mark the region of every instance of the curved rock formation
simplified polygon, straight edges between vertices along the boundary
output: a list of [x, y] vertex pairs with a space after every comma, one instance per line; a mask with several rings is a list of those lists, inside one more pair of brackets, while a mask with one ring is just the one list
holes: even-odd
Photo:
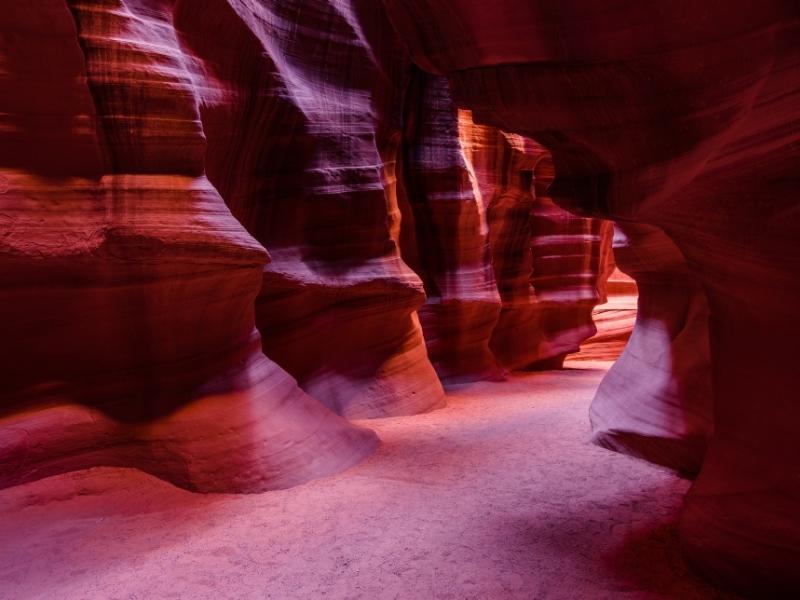
[[547, 191], [553, 180], [552, 158], [546, 150], [532, 140], [491, 127], [474, 123], [470, 111], [461, 111], [461, 137], [467, 162], [476, 182], [478, 192], [486, 207], [493, 270], [502, 302], [502, 309], [490, 341], [490, 347], [501, 364], [510, 369], [560, 367], [567, 353], [578, 351], [580, 343], [596, 333], [591, 316], [592, 308], [600, 301], [611, 237], [610, 225], [598, 219], [573, 215], [554, 205]]
[[171, 23], [170, 3], [109, 1], [88, 3], [48, 0], [1, 11], [3, 71], [0, 81], [0, 104], [5, 124], [0, 130], [0, 257], [0, 332], [4, 341], [0, 418], [0, 487], [65, 471], [100, 465], [136, 467], [192, 490], [238, 492], [284, 487], [345, 468], [369, 454], [376, 444], [374, 433], [351, 426], [302, 392], [291, 377], [262, 355], [252, 309], [268, 254], [240, 227], [204, 174], [205, 139], [200, 117], [197, 61], [183, 52]]
[[470, 380], [498, 377], [502, 371], [489, 347], [489, 341], [500, 314], [501, 302], [492, 267], [489, 233], [484, 204], [465, 159], [459, 132], [459, 116], [450, 96], [446, 79], [427, 75], [414, 68], [406, 99], [404, 153], [401, 172], [402, 246], [404, 260], [419, 274], [424, 283], [427, 299], [419, 311], [429, 355], [440, 377], [446, 381]]
[[[351, 465], [373, 449], [376, 437], [339, 419], [316, 401], [349, 418], [410, 414], [440, 406], [444, 395], [428, 354], [445, 380], [496, 377], [505, 368], [528, 366], [567, 352], [589, 331], [584, 294], [595, 265], [594, 246], [574, 245], [591, 233], [547, 202], [533, 201], [544, 151], [525, 139], [474, 125], [456, 110], [444, 80], [413, 70], [379, 3], [369, 0], [315, 1], [49, 0], [30, 6], [17, 4], [0, 19], [3, 56], [0, 198], [2, 202], [2, 332], [15, 352], [2, 363], [10, 370], [3, 382], [3, 457], [0, 485], [93, 465], [135, 466], [193, 490], [250, 491], [289, 485]], [[416, 312], [420, 305], [428, 349]], [[486, 139], [476, 146], [473, 129]]]
[[540, 155], [534, 168], [535, 201], [531, 213], [533, 269], [531, 282], [536, 294], [542, 332], [545, 342], [542, 354], [550, 359], [544, 363], [560, 366], [567, 354], [577, 352], [581, 343], [596, 333], [596, 327], [593, 321], [593, 310], [596, 305], [606, 301], [606, 282], [614, 268], [614, 259], [612, 251], [613, 225], [609, 221], [573, 214], [555, 204], [549, 193], [555, 174], [551, 154], [539, 146]]
[[632, 334], [622, 354], [611, 368], [598, 389], [590, 410], [594, 441], [605, 447], [641, 457], [655, 463], [667, 466], [689, 476], [694, 476], [699, 472], [713, 428], [708, 338], [708, 308], [705, 293], [677, 247], [664, 232], [653, 226], [630, 223], [618, 223], [614, 240], [614, 250], [617, 266], [636, 280], [639, 293], [636, 320]]
[[643, 3], [626, 1], [600, 5], [571, 0], [503, 0], [491, 4], [474, 0], [383, 0], [417, 63], [429, 71], [448, 75], [456, 102], [473, 110], [476, 120], [534, 138], [552, 151], [559, 178], [550, 191], [561, 204], [599, 216], [659, 226], [675, 244], [707, 293], [714, 430], [702, 469], [687, 498], [680, 534], [688, 558], [708, 575], [742, 590], [765, 594], [800, 590], [796, 566], [800, 563], [800, 443], [797, 396], [800, 380], [792, 349], [800, 331], [794, 312], [800, 304], [800, 205], [796, 198], [800, 168], [797, 121], [800, 117], [800, 7], [782, 0], [695, 3], [687, 0]]
[[590, 314], [600, 298], [607, 256], [610, 251], [610, 224], [597, 219], [573, 215], [554, 205], [546, 192], [554, 176], [549, 153], [531, 140], [473, 123], [469, 111], [457, 111], [444, 78], [414, 72], [406, 98], [404, 158], [400, 179], [402, 218], [401, 236], [404, 259], [422, 276], [428, 299], [420, 310], [428, 351], [440, 377], [448, 381], [497, 377], [505, 369], [560, 367], [566, 354], [577, 351], [580, 343], [595, 332]]
[[786, 1], [707, 3], [620, 2], [598, 8], [576, 1], [384, 0], [417, 63], [437, 76], [414, 72], [379, 3], [369, 0], [208, 0], [44, 0], [0, 13], [0, 224], [0, 335], [5, 342], [0, 420], [0, 486], [94, 465], [131, 466], [200, 491], [255, 491], [290, 485], [352, 465], [375, 447], [375, 436], [346, 422], [299, 388], [293, 378], [335, 412], [352, 417], [410, 414], [440, 406], [444, 394], [427, 355], [445, 379], [491, 377], [501, 369], [555, 366], [591, 332], [590, 308], [603, 294], [608, 228], [597, 216], [620, 221], [620, 265], [636, 277], [642, 291], [639, 323], [628, 350], [602, 385], [592, 412], [598, 442], [698, 475], [687, 500], [680, 532], [689, 558], [705, 572], [740, 589], [761, 592], [799, 588], [794, 566], [800, 562], [800, 450], [793, 343], [800, 330], [794, 311], [800, 303], [800, 211], [796, 201], [800, 107], [800, 10]]
[[533, 260], [531, 249], [531, 213], [534, 201], [533, 191], [533, 169], [537, 159], [525, 151], [525, 139], [511, 139], [497, 128], [474, 124], [470, 112], [462, 112], [460, 121], [462, 142], [467, 163], [476, 180], [476, 186], [485, 207], [488, 226], [492, 265], [502, 306], [498, 321], [492, 332], [490, 347], [500, 363], [509, 368], [523, 368], [539, 359], [543, 337], [536, 302], [536, 296], [531, 283]]
[[399, 209], [396, 202], [394, 166], [401, 134], [402, 95], [408, 65], [380, 4], [367, 0], [264, 1], [213, 0], [200, 6], [182, 2], [176, 20], [184, 41], [202, 58], [224, 100], [205, 104], [202, 115], [208, 142], [207, 170], [234, 214], [271, 255], [256, 304], [256, 317], [265, 353], [298, 379], [302, 387], [337, 413], [353, 418], [413, 414], [441, 406], [444, 392], [429, 361], [415, 311], [425, 300], [420, 278], [402, 262], [397, 245]]

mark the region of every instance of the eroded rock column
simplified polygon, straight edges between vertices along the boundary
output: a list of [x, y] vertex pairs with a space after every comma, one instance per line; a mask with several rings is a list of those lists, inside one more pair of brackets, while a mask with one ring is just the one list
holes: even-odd
[[451, 99], [446, 78], [430, 76], [414, 68], [410, 86], [406, 96], [404, 151], [402, 175], [402, 242], [404, 260], [421, 275], [428, 298], [419, 311], [429, 355], [440, 377], [447, 382], [500, 377], [502, 369], [488, 345], [500, 314], [501, 302], [494, 275], [485, 206], [473, 172], [469, 169], [459, 135], [459, 112]]
[[800, 563], [800, 443], [797, 395], [800, 379], [792, 348], [800, 332], [794, 313], [800, 304], [800, 210], [797, 195], [800, 160], [796, 122], [800, 119], [800, 86], [798, 82], [800, 18], [796, 4], [779, 1], [710, 3], [699, 10], [693, 2], [618, 3], [611, 7], [583, 3], [511, 0], [489, 4], [475, 0], [413, 1], [383, 0], [417, 63], [428, 71], [448, 75], [456, 103], [471, 109], [477, 121], [534, 138], [552, 151], [558, 177], [549, 193], [563, 206], [594, 215], [658, 227], [673, 241], [706, 293], [709, 311], [709, 339], [714, 431], [699, 475], [688, 495], [680, 530], [687, 557], [703, 572], [726, 585], [766, 596], [800, 591], [796, 565]]
[[224, 101], [210, 102], [200, 110], [208, 140], [207, 168], [210, 176], [236, 217], [271, 254], [256, 303], [256, 317], [265, 353], [298, 379], [303, 388], [339, 414], [356, 418], [419, 413], [443, 405], [443, 391], [430, 362], [415, 312], [425, 299], [421, 279], [401, 260], [398, 245], [399, 210], [396, 199], [394, 166], [400, 140], [400, 121], [408, 64], [379, 3], [363, 0], [332, 2], [327, 0], [250, 2], [216, 0], [201, 7], [182, 3], [177, 22], [186, 44], [193, 48], [224, 92]]
[[345, 468], [369, 454], [376, 444], [375, 434], [348, 424], [301, 391], [290, 376], [262, 355], [252, 307], [268, 255], [231, 215], [204, 172], [205, 139], [198, 108], [200, 71], [183, 51], [172, 26], [169, 2], [69, 2], [51, 0], [31, 5], [20, 3], [0, 14], [4, 67], [0, 82], [0, 103], [8, 125], [0, 129], [1, 254], [0, 327], [4, 344], [0, 423], [0, 485], [9, 485], [81, 468], [107, 465], [139, 468], [180, 486], [197, 491], [247, 492], [284, 487]]
[[699, 472], [713, 428], [711, 383], [708, 341], [708, 306], [705, 293], [677, 247], [664, 232], [653, 226], [631, 223], [620, 223], [615, 226], [614, 253], [619, 268], [635, 279], [638, 290], [637, 314], [633, 332], [622, 354], [601, 382], [590, 409], [594, 442], [608, 448], [641, 457], [691, 477]]

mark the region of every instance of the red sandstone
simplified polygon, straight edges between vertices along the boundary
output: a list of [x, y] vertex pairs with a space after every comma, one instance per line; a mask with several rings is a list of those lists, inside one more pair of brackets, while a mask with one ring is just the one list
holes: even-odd
[[[800, 212], [797, 198], [800, 167], [800, 10], [788, 0], [588, 3], [576, 0], [70, 0], [15, 1], [0, 13], [0, 288], [0, 488], [67, 479], [90, 467], [134, 468], [196, 492], [258, 493], [293, 486], [353, 467], [377, 449], [378, 438], [361, 419], [424, 413], [445, 406], [444, 384], [504, 378], [511, 370], [557, 368], [596, 331], [591, 312], [613, 289], [605, 283], [616, 263], [639, 285], [638, 314], [629, 345], [597, 389], [590, 413], [595, 443], [695, 476], [680, 517], [680, 544], [695, 569], [722, 585], [753, 595], [800, 594], [800, 441], [793, 343], [800, 335]], [[627, 331], [602, 330], [595, 357], [614, 352]]]

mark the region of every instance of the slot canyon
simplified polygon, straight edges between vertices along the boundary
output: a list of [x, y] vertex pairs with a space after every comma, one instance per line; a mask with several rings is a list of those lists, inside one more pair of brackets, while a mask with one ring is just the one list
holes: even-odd
[[800, 369], [794, 363], [800, 328], [800, 3], [792, 0], [3, 0], [0, 18], [0, 600], [35, 599], [682, 599], [800, 598]]

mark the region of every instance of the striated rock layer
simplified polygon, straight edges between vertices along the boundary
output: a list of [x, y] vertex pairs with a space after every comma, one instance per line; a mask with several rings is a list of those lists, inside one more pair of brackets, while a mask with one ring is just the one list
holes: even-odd
[[456, 110], [445, 79], [414, 71], [406, 102], [404, 153], [400, 194], [403, 215], [401, 237], [404, 259], [420, 274], [428, 297], [420, 312], [430, 357], [440, 376], [446, 380], [491, 378], [505, 369], [559, 366], [567, 353], [577, 351], [580, 342], [594, 334], [590, 311], [601, 298], [610, 250], [610, 225], [598, 219], [575, 216], [554, 205], [546, 193], [554, 173], [549, 153], [533, 141], [474, 123], [469, 112]]
[[208, 141], [207, 170], [234, 214], [271, 255], [256, 303], [256, 317], [265, 353], [298, 379], [303, 388], [339, 414], [357, 418], [419, 413], [442, 405], [444, 392], [429, 361], [415, 311], [425, 300], [419, 277], [401, 260], [398, 248], [399, 211], [395, 191], [395, 166], [400, 140], [401, 101], [408, 65], [380, 4], [367, 0], [264, 1], [214, 0], [199, 7], [184, 2], [177, 19], [184, 40], [204, 61], [224, 100], [206, 104], [201, 111]]
[[475, 123], [469, 111], [462, 111], [460, 119], [462, 144], [467, 162], [476, 182], [477, 192], [485, 204], [493, 271], [502, 303], [502, 309], [490, 339], [490, 348], [502, 365], [510, 369], [560, 367], [566, 354], [577, 351], [581, 342], [596, 333], [591, 316], [592, 308], [602, 300], [611, 236], [610, 224], [598, 219], [574, 215], [555, 205], [547, 194], [553, 179], [551, 155], [533, 140]]
[[0, 18], [2, 36], [0, 185], [2, 232], [0, 309], [7, 352], [3, 382], [1, 486], [92, 465], [135, 466], [193, 490], [248, 491], [286, 486], [348, 466], [372, 451], [377, 439], [332, 414], [356, 418], [419, 413], [442, 405], [444, 393], [436, 372], [445, 380], [493, 378], [505, 369], [555, 364], [593, 330], [588, 315], [602, 273], [599, 220], [567, 216], [544, 196], [552, 176], [548, 153], [529, 140], [475, 124], [453, 104], [447, 82], [412, 67], [380, 4], [369, 0], [253, 1], [243, 0], [46, 0], [33, 7], [18, 2]]
[[0, 110], [5, 125], [0, 130], [0, 206], [0, 334], [4, 341], [0, 415], [0, 487], [61, 472], [99, 465], [135, 467], [192, 490], [238, 492], [284, 487], [345, 468], [369, 454], [376, 444], [375, 434], [348, 424], [301, 391], [290, 376], [262, 355], [252, 307], [268, 256], [232, 216], [204, 173], [205, 138], [199, 112], [201, 70], [176, 37], [168, 2], [21, 2], [0, 14], [1, 47]]
[[593, 321], [593, 310], [596, 305], [607, 301], [606, 284], [616, 264], [612, 250], [613, 224], [607, 220], [574, 214], [557, 205], [549, 193], [555, 174], [551, 153], [545, 151], [536, 164], [534, 171], [535, 200], [531, 214], [533, 269], [531, 281], [536, 293], [547, 354], [554, 357], [557, 365], [562, 364], [566, 354], [577, 352], [582, 342], [596, 333], [597, 328]]
[[526, 140], [517, 140], [522, 147], [515, 147], [505, 133], [494, 127], [485, 127], [474, 123], [470, 112], [462, 112], [460, 116], [461, 134], [465, 157], [476, 182], [477, 191], [485, 206], [486, 219], [488, 224], [492, 266], [502, 304], [500, 315], [491, 335], [490, 347], [502, 365], [519, 369], [539, 359], [543, 336], [537, 309], [535, 292], [531, 284], [533, 257], [531, 250], [531, 213], [534, 202], [533, 171], [536, 158], [525, 152], [524, 145]]
[[[687, 496], [680, 533], [687, 557], [709, 576], [745, 591], [766, 595], [800, 591], [797, 567], [800, 562], [800, 437], [798, 433], [800, 373], [795, 366], [793, 347], [800, 331], [795, 312], [800, 303], [800, 204], [798, 200], [800, 92], [800, 7], [781, 0], [696, 3], [687, 1], [643, 3], [624, 1], [602, 6], [571, 0], [504, 0], [490, 4], [476, 0], [383, 0], [416, 61], [425, 69], [449, 76], [456, 102], [473, 110], [476, 120], [534, 138], [552, 151], [559, 178], [550, 191], [559, 203], [596, 215], [658, 227], [671, 239], [706, 293], [709, 311], [709, 355], [713, 402], [713, 434], [699, 475]], [[670, 352], [663, 339], [654, 352]]]
[[428, 298], [419, 311], [429, 355], [440, 377], [446, 381], [500, 377], [502, 370], [488, 345], [502, 308], [492, 266], [489, 232], [484, 203], [472, 172], [465, 158], [459, 133], [458, 111], [452, 101], [445, 78], [431, 76], [414, 69], [406, 96], [405, 126], [400, 178], [400, 204], [402, 212], [401, 243], [404, 260], [420, 275]]

